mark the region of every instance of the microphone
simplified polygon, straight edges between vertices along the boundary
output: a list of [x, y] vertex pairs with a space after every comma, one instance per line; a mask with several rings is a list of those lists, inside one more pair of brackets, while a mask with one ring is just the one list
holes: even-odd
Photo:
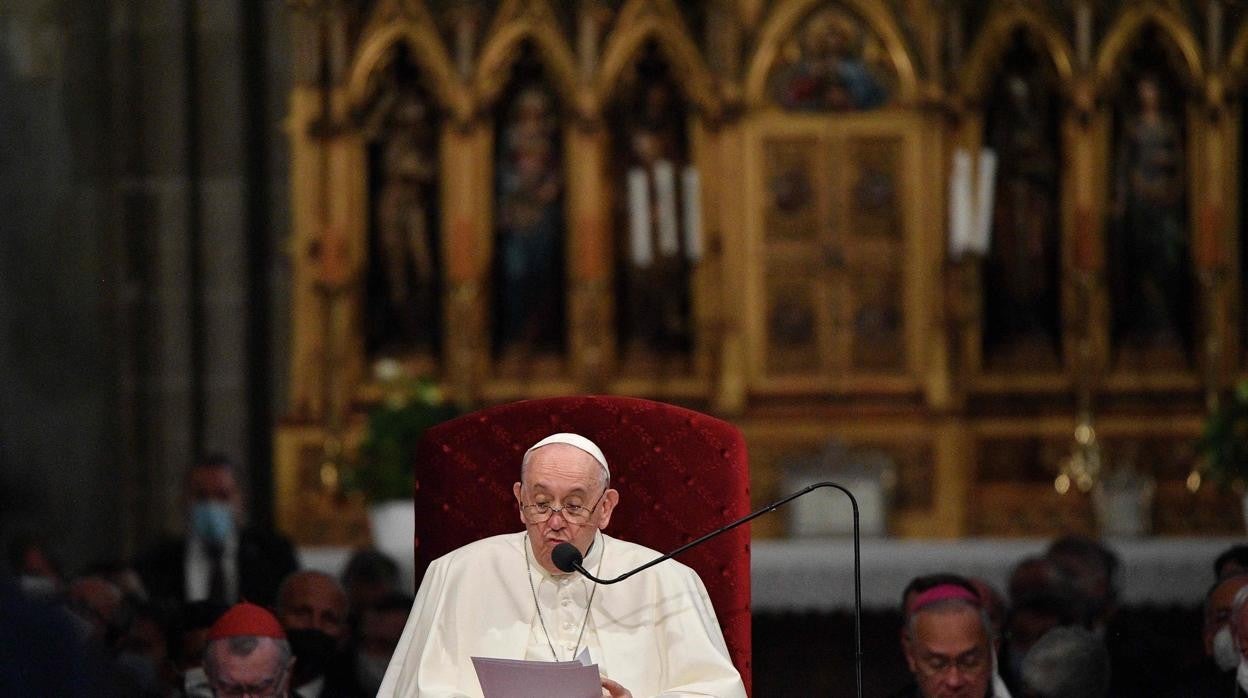
[[611, 579], [598, 579], [583, 567], [583, 555], [573, 544], [566, 542], [558, 544], [551, 553], [553, 564], [564, 572], [576, 571], [593, 582], [606, 585], [615, 584], [722, 534], [767, 513], [771, 512], [795, 499], [821, 488], [834, 488], [844, 493], [850, 499], [853, 515], [854, 583], [855, 662], [857, 697], [862, 698], [862, 662], [863, 656], [861, 638], [861, 585], [859, 509], [855, 496], [844, 486], [828, 481], [810, 485], [746, 516], [708, 533], [638, 567]]

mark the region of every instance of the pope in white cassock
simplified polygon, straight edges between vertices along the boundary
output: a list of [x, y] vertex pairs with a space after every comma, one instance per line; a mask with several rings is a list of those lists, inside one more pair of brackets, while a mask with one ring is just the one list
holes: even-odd
[[407, 623], [378, 695], [417, 698], [483, 695], [471, 661], [472, 656], [551, 661], [571, 661], [586, 647], [602, 672], [602, 697], [685, 696], [746, 697], [743, 682], [731, 661], [711, 603], [702, 582], [691, 568], [671, 559], [618, 584], [600, 587], [576, 573], [562, 574], [550, 559], [555, 546], [569, 541], [584, 554], [584, 567], [600, 578], [612, 578], [660, 556], [655, 551], [604, 535], [620, 496], [610, 485], [609, 466], [599, 447], [580, 435], [563, 433], [544, 438], [525, 452], [514, 494], [525, 531], [483, 539], [460, 548], [432, 562], [426, 572]]

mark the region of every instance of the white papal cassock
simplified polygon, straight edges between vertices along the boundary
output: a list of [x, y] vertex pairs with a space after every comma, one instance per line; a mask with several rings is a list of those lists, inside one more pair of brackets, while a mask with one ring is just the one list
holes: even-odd
[[[552, 575], [535, 562], [525, 532], [495, 536], [464, 546], [434, 561], [426, 572], [407, 623], [378, 695], [418, 698], [482, 695], [470, 657], [479, 656], [514, 659], [569, 660], [577, 647], [588, 648], [603, 675], [628, 688], [635, 697], [688, 695], [745, 698], [743, 683], [731, 661], [711, 603], [700, 579], [692, 569], [671, 559], [615, 585], [595, 585], [578, 574]], [[652, 550], [598, 533], [583, 565], [597, 576], [609, 579], [658, 557]]]

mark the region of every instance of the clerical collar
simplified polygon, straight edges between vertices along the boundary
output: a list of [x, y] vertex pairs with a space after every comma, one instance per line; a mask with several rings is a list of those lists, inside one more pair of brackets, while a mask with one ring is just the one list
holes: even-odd
[[[601, 531], [596, 531], [595, 536], [581, 565], [587, 569], [600, 569], [602, 554], [605, 545], [601, 541]], [[523, 534], [525, 542], [524, 546], [526, 554], [532, 562], [532, 566], [546, 579], [560, 579], [574, 573], [551, 572], [538, 562], [531, 546], [531, 542], [526, 530]]]

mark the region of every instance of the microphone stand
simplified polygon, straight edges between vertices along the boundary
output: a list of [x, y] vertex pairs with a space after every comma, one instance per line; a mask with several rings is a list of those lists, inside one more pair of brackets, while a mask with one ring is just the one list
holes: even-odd
[[847, 488], [834, 482], [822, 481], [808, 486], [750, 514], [687, 543], [641, 566], [611, 579], [600, 579], [594, 576], [583, 567], [578, 556], [571, 564], [572, 568], [595, 583], [602, 584], [615, 584], [734, 528], [773, 511], [786, 504], [817, 489], [828, 487], [841, 491], [849, 498], [853, 513], [854, 583], [855, 666], [857, 698], [862, 698], [862, 660], [863, 656], [861, 638], [861, 584], [859, 510], [856, 498]]

